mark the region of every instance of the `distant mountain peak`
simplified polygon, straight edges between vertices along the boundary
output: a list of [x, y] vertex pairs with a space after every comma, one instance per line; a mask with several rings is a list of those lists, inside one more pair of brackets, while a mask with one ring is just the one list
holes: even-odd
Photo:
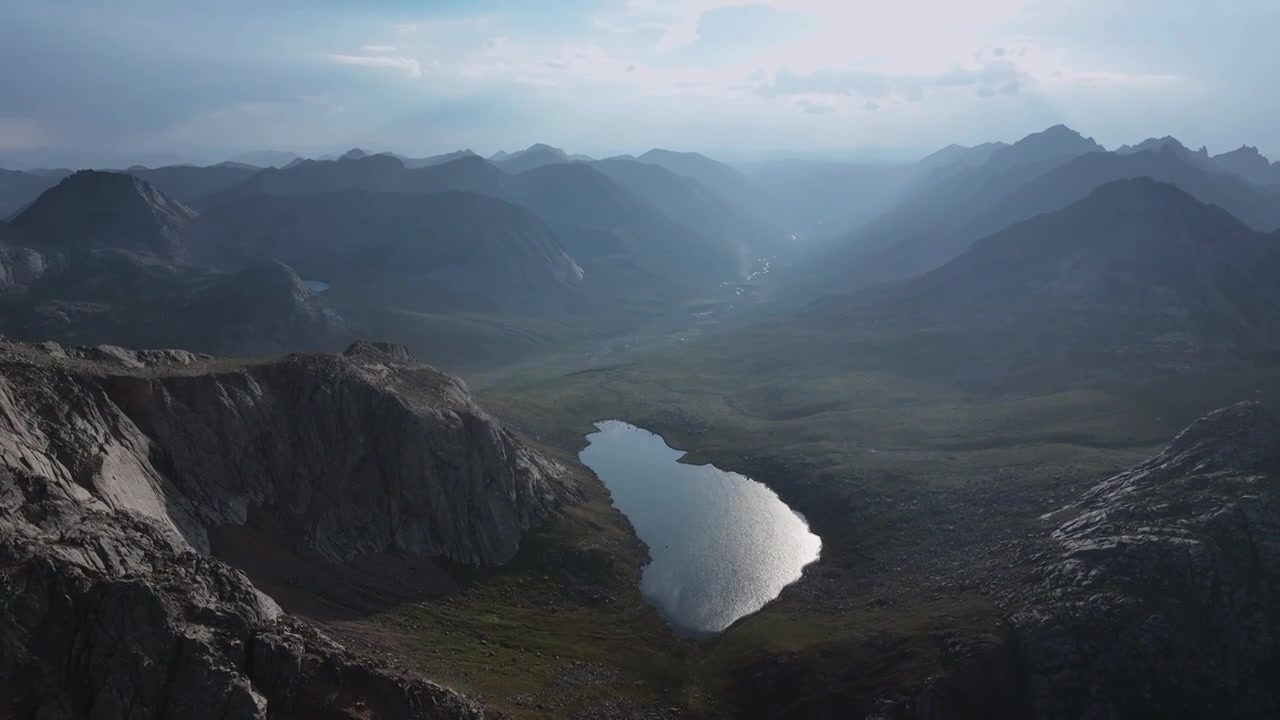
[[544, 144], [538, 143], [518, 152], [512, 153], [500, 160], [493, 160], [505, 170], [512, 173], [518, 173], [545, 165], [571, 162], [569, 156], [561, 149]]
[[340, 156], [338, 160], [358, 160], [370, 157], [370, 153], [360, 148], [353, 148]]
[[1078, 132], [1062, 124], [1057, 124], [1039, 132], [1030, 134], [1009, 146], [996, 149], [991, 155], [987, 163], [992, 163], [994, 167], [1013, 167], [1019, 165], [1057, 160], [1064, 160], [1094, 152], [1105, 152], [1105, 148], [1090, 137], [1083, 136]]
[[557, 155], [563, 158], [568, 158], [568, 154], [562, 149], [542, 143], [537, 143], [525, 149], [523, 152], [527, 153], [538, 152], [549, 152]]
[[1238, 149], [1217, 155], [1211, 158], [1217, 167], [1258, 184], [1275, 184], [1280, 183], [1280, 163], [1272, 164], [1269, 159], [1262, 155], [1257, 147], [1243, 145]]
[[233, 157], [231, 161], [259, 167], [282, 167], [298, 161], [300, 157], [295, 153], [282, 151], [264, 150], [265, 151], [251, 151], [242, 153]]
[[1030, 144], [1048, 141], [1059, 142], [1084, 142], [1093, 145], [1097, 143], [1091, 138], [1087, 138], [1077, 131], [1063, 124], [1057, 124], [1037, 133], [1032, 133], [1012, 145], [1015, 147], [1022, 144]]
[[134, 175], [84, 169], [71, 175], [43, 194], [14, 220], [14, 224], [39, 241], [61, 250], [118, 249], [151, 253], [165, 257], [184, 255], [180, 240], [181, 228], [196, 215], [193, 211]]

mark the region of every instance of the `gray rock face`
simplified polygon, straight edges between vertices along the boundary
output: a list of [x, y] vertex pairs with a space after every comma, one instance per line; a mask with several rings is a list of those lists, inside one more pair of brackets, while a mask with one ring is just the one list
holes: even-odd
[[44, 275], [48, 268], [47, 260], [41, 253], [28, 247], [28, 238], [21, 231], [0, 219], [0, 293], [30, 285]]
[[32, 249], [20, 247], [10, 247], [0, 244], [0, 292], [27, 286], [39, 278], [45, 273], [47, 266], [42, 254]]
[[1211, 414], [1185, 430], [1158, 456], [1093, 488], [1078, 503], [1053, 514], [1055, 551], [1035, 570], [1035, 579], [1013, 620], [1028, 683], [1028, 706], [1037, 718], [1218, 717], [1280, 717], [1280, 698], [1274, 693], [1274, 680], [1280, 676], [1280, 604], [1275, 601], [1280, 582], [1280, 424], [1257, 403], [1242, 403]]
[[242, 364], [180, 351], [131, 351], [113, 347], [82, 349], [0, 343], [0, 716], [52, 718], [294, 718], [303, 717], [480, 718], [479, 708], [459, 695], [422, 680], [400, 678], [358, 660], [307, 626], [286, 617], [240, 573], [207, 556], [209, 528], [267, 518], [278, 540], [339, 560], [389, 550], [436, 556], [474, 565], [502, 563], [516, 552], [522, 531], [543, 519], [556, 501], [558, 467], [520, 444], [474, 405], [462, 383], [415, 362], [400, 348], [363, 342], [343, 356], [299, 356]]

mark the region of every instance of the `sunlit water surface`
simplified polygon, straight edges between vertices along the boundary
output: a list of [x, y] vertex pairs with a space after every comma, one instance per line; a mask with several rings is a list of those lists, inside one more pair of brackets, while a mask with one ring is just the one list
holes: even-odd
[[589, 446], [580, 453], [581, 461], [595, 472], [611, 491], [615, 506], [627, 516], [650, 551], [651, 562], [644, 570], [641, 589], [645, 600], [659, 609], [675, 629], [692, 636], [719, 632], [743, 616], [756, 612], [800, 576], [803, 568], [818, 558], [822, 540], [809, 530], [806, 520], [780, 500], [774, 492], [756, 480], [709, 465], [697, 466], [677, 463], [685, 453], [668, 447], [660, 436], [618, 420], [596, 423], [597, 431], [587, 436]]

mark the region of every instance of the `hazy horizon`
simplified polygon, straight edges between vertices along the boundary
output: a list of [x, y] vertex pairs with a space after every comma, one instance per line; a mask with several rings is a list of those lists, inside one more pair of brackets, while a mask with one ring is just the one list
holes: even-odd
[[1010, 142], [1055, 124], [1065, 124], [1111, 148], [1167, 135], [1217, 154], [1250, 144], [1274, 159], [1280, 147], [1269, 119], [1280, 115], [1280, 99], [1257, 90], [1280, 69], [1280, 59], [1257, 54], [1280, 17], [1280, 6], [1235, 0], [1206, 5], [1188, 0], [982, 0], [964, 5], [923, 0], [886, 6], [821, 0], [609, 0], [553, 0], [533, 7], [507, 0], [421, 4], [399, 0], [363, 5], [285, 0], [267, 6], [236, 0], [198, 9], [152, 0], [122, 0], [111, 5], [29, 3], [12, 7], [0, 32], [0, 58], [11, 71], [0, 77], [0, 94], [12, 101], [0, 113], [0, 162], [29, 166], [216, 161], [250, 150], [283, 150], [310, 157], [357, 147], [421, 157], [470, 147], [483, 155], [542, 142], [595, 156], [640, 152], [651, 147], [696, 150], [733, 161], [824, 154], [859, 160], [907, 161], [952, 143]]

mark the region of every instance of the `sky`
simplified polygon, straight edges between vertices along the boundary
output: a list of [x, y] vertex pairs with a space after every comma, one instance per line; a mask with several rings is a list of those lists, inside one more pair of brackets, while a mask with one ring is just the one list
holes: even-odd
[[812, 155], [902, 158], [921, 155], [947, 144], [1010, 140], [1062, 122], [1110, 147], [1171, 134], [1190, 146], [1222, 153], [1247, 143], [1280, 160], [1280, 53], [1273, 52], [1280, 2], [1270, 0], [702, 0], [0, 0], [0, 159], [134, 157], [215, 160], [246, 149], [281, 149], [313, 154], [357, 147], [420, 156], [467, 147], [485, 154], [545, 142], [576, 152], [604, 155], [661, 147], [708, 152], [733, 159]]

